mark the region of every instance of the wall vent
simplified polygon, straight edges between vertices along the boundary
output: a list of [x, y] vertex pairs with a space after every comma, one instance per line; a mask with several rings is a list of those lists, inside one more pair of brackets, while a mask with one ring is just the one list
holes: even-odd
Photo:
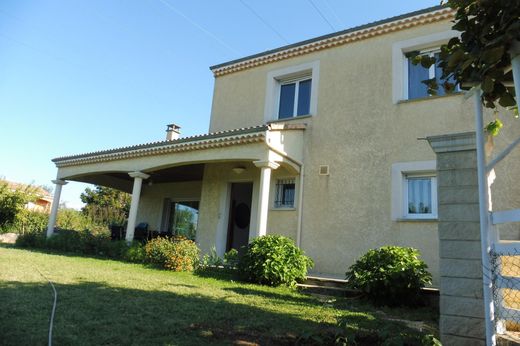
[[319, 175], [326, 176], [330, 175], [329, 174], [329, 165], [320, 165], [319, 168]]

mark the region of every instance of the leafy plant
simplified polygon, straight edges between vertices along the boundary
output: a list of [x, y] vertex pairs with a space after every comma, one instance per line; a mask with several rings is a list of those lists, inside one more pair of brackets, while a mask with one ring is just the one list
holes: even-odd
[[427, 265], [420, 259], [418, 250], [412, 248], [393, 246], [385, 246], [378, 249], [370, 250], [353, 264], [346, 273], [348, 284], [351, 288], [359, 289], [366, 293], [369, 299], [377, 305], [387, 305], [391, 306], [406, 305], [417, 305], [420, 301], [420, 289], [427, 284], [431, 284], [432, 275], [427, 271]]
[[230, 267], [237, 267], [239, 260], [239, 254], [237, 250], [235, 249], [231, 249], [231, 250], [225, 253], [224, 256], [224, 264]]
[[256, 238], [248, 245], [247, 250], [244, 255], [240, 258], [238, 268], [242, 276], [249, 281], [274, 286], [284, 285], [293, 286], [299, 281], [304, 280], [308, 269], [313, 266], [313, 261], [309, 257], [305, 256], [303, 251], [297, 247], [291, 239], [280, 235], [267, 235]]
[[26, 248], [43, 248], [46, 240], [45, 235], [42, 231], [35, 231], [31, 232], [25, 232], [24, 234], [20, 234], [17, 238], [15, 244], [17, 247]]
[[20, 185], [14, 186], [10, 185], [7, 181], [0, 180], [0, 228], [5, 229], [12, 226], [15, 222], [19, 213], [23, 211], [27, 203], [35, 200], [37, 196], [35, 187], [29, 185], [25, 186]]
[[[497, 104], [503, 107], [512, 107], [518, 116], [518, 108], [511, 83], [512, 75], [510, 67], [511, 63], [511, 49], [520, 44], [520, 0], [496, 0], [492, 1], [470, 0], [447, 0], [447, 5], [456, 11], [454, 22], [452, 29], [461, 32], [460, 37], [453, 38], [446, 44], [441, 46], [441, 50], [438, 61], [434, 58], [415, 52], [408, 54], [414, 64], [420, 64], [427, 68], [434, 64], [438, 65], [443, 71], [441, 79], [447, 81], [441, 86], [448, 92], [452, 92], [456, 83], [463, 86], [475, 84], [479, 84], [482, 91], [482, 101], [485, 107], [495, 109]], [[435, 94], [439, 87], [435, 79], [424, 80], [430, 94]], [[499, 127], [493, 127], [494, 133], [498, 133]], [[450, 78], [456, 82], [449, 82]]]
[[145, 246], [146, 260], [151, 263], [173, 271], [191, 271], [195, 270], [199, 263], [199, 258], [200, 250], [196, 244], [196, 243], [183, 237], [176, 236], [169, 238], [156, 238], [148, 242]]
[[209, 253], [204, 255], [201, 261], [201, 265], [204, 267], [209, 267], [207, 266], [216, 267], [221, 266], [224, 264], [224, 260], [217, 255], [216, 247], [212, 246]]
[[86, 204], [82, 209], [83, 214], [96, 223], [107, 225], [115, 224], [122, 225], [128, 216], [131, 198], [129, 194], [115, 189], [101, 186], [96, 186], [94, 189], [86, 188], [84, 192], [80, 195], [81, 201]]

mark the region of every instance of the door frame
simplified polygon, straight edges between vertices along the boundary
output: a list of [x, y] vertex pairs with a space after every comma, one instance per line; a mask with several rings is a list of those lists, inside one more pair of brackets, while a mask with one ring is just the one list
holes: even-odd
[[255, 189], [255, 182], [249, 179], [243, 179], [245, 180], [233, 181], [228, 181], [227, 206], [227, 219], [225, 225], [225, 245], [224, 252], [231, 250], [233, 239], [233, 228], [231, 222], [235, 221], [233, 216], [234, 212], [234, 208], [231, 207], [232, 200], [231, 199], [233, 184], [250, 184], [251, 186], [250, 216], [249, 225], [249, 229], [248, 240], [252, 239], [251, 238], [251, 233], [253, 229], [252, 227], [254, 218], [253, 211], [253, 205]]

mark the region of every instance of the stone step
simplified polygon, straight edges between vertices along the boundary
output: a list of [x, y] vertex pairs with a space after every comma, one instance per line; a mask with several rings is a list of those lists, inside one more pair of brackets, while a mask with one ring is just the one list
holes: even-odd
[[316, 285], [303, 283], [297, 285], [298, 290], [305, 293], [321, 295], [328, 296], [340, 296], [344, 297], [357, 296], [361, 293], [344, 287], [335, 287]]
[[313, 276], [307, 276], [307, 277], [304, 283], [309, 285], [313, 285], [325, 287], [331, 287], [344, 288], [346, 285], [347, 281], [345, 280], [340, 279], [328, 278]]

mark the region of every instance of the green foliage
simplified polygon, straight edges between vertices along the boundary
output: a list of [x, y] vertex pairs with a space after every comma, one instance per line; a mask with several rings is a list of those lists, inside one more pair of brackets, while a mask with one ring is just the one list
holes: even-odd
[[197, 268], [199, 261], [199, 257], [200, 251], [196, 243], [183, 237], [177, 236], [169, 238], [155, 238], [148, 242], [145, 246], [146, 260], [151, 263], [173, 271], [193, 271]]
[[223, 266], [224, 264], [224, 260], [220, 257], [217, 254], [216, 247], [212, 246], [209, 253], [204, 255], [202, 258], [201, 263], [200, 263], [202, 267], [216, 267]]
[[[461, 32], [460, 37], [453, 38], [446, 44], [441, 46], [438, 62], [429, 57], [419, 55], [419, 52], [413, 52], [409, 55], [413, 63], [428, 67], [435, 63], [444, 70], [441, 79], [446, 80], [453, 78], [459, 85], [479, 84], [482, 91], [482, 103], [489, 108], [496, 108], [497, 103], [503, 107], [513, 107], [518, 115], [517, 101], [514, 97], [514, 91], [511, 86], [512, 74], [510, 70], [511, 60], [511, 50], [515, 42], [520, 42], [520, 0], [496, 0], [492, 1], [468, 0], [447, 0], [447, 5], [456, 11], [454, 23], [452, 29]], [[431, 94], [435, 94], [439, 87], [434, 79], [423, 81], [428, 87]], [[454, 91], [454, 83], [445, 82], [442, 86], [448, 92]]]
[[12, 226], [12, 232], [24, 234], [28, 232], [41, 231], [45, 230], [47, 226], [49, 216], [47, 213], [28, 209], [24, 208], [25, 209], [20, 210], [16, 216], [15, 221]]
[[75, 253], [85, 255], [101, 256], [106, 258], [127, 260], [125, 261], [143, 263], [145, 260], [145, 255], [144, 246], [138, 242], [133, 242], [129, 245], [124, 241], [111, 241], [107, 233], [93, 233], [87, 230], [82, 231], [66, 230], [62, 230], [54, 234], [51, 238], [47, 239], [45, 233], [41, 231], [31, 232], [27, 232], [19, 236], [16, 241], [16, 246], [23, 248], [32, 248], [50, 250], [61, 252]]
[[12, 187], [6, 181], [0, 180], [0, 229], [6, 229], [12, 227], [16, 221], [18, 214], [24, 210], [27, 203], [35, 200], [37, 196], [35, 187], [29, 185], [25, 186]]
[[80, 231], [84, 230], [88, 230], [92, 233], [106, 235], [108, 234], [108, 229], [107, 225], [97, 222], [88, 216], [77, 210], [69, 208], [63, 208], [59, 209], [57, 217], [56, 226], [58, 229], [75, 230]]
[[122, 259], [130, 262], [139, 263], [144, 263], [146, 259], [146, 254], [144, 246], [141, 242], [133, 241], [128, 247], [125, 241], [118, 241], [114, 243], [119, 243], [124, 245], [125, 247], [122, 253]]
[[242, 276], [249, 281], [274, 286], [284, 285], [293, 286], [299, 281], [304, 280], [308, 269], [313, 266], [313, 261], [309, 257], [305, 256], [303, 251], [296, 246], [291, 239], [280, 235], [268, 235], [256, 238], [248, 245], [246, 253], [240, 258], [238, 268]]
[[95, 223], [100, 224], [111, 225], [113, 224], [122, 225], [128, 216], [131, 198], [129, 194], [115, 189], [100, 186], [96, 186], [95, 189], [86, 188], [84, 192], [80, 196], [81, 201], [86, 204], [81, 211]]
[[237, 267], [237, 266], [239, 262], [239, 254], [237, 250], [235, 249], [231, 249], [231, 250], [225, 253], [224, 256], [224, 262], [227, 266], [232, 267]]
[[394, 246], [385, 246], [378, 249], [370, 250], [353, 264], [346, 273], [349, 286], [355, 289], [359, 289], [366, 293], [369, 299], [377, 305], [399, 306], [400, 305], [415, 305], [420, 303], [420, 289], [427, 284], [431, 284], [431, 275], [427, 270], [427, 265], [419, 257], [419, 253], [417, 249]]
[[21, 234], [17, 237], [15, 245], [18, 247], [25, 248], [45, 248], [45, 241], [46, 243], [45, 233], [40, 231], [40, 232], [36, 231], [34, 232], [27, 232], [23, 234]]
[[498, 119], [494, 119], [496, 120], [491, 122], [485, 127], [486, 132], [491, 135], [494, 136], [496, 136], [499, 132], [502, 127], [503, 127], [503, 123]]

